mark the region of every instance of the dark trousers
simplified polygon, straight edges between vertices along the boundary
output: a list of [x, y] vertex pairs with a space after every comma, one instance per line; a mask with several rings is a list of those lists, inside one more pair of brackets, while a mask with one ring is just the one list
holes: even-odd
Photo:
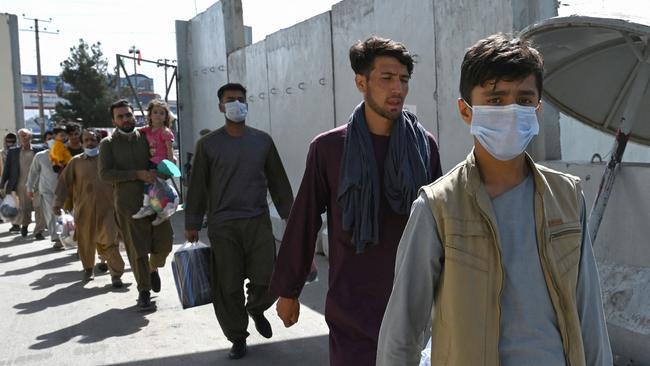
[[[260, 315], [275, 302], [277, 298], [269, 294], [268, 288], [275, 260], [275, 243], [268, 213], [253, 218], [233, 220], [217, 224], [208, 224], [208, 234], [212, 249], [212, 269], [213, 305], [217, 319], [225, 335], [231, 342], [247, 338], [248, 315]], [[250, 280], [246, 287], [247, 300], [244, 293], [244, 279]]]
[[173, 241], [173, 230], [170, 222], [167, 220], [157, 226], [152, 226], [152, 222], [155, 216], [151, 216], [140, 219], [133, 219], [127, 214], [120, 214], [116, 213], [117, 222], [124, 239], [128, 259], [136, 281], [138, 291], [147, 291], [151, 290], [150, 271], [164, 266], [166, 258], [172, 249]]

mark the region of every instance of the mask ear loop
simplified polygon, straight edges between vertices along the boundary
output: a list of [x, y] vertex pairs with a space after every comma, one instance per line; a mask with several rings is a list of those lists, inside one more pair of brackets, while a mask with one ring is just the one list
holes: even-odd
[[463, 98], [461, 98], [463, 101], [472, 112], [473, 112], [473, 107]]

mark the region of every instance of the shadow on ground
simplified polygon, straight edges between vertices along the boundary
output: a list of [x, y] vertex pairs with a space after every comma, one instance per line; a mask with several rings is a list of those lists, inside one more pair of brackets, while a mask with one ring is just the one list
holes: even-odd
[[5, 263], [12, 262], [18, 260], [36, 257], [38, 256], [51, 254], [54, 253], [54, 249], [51, 247], [48, 247], [35, 251], [21, 254], [13, 256], [11, 254], [1, 255], [0, 258], [0, 263]]
[[22, 275], [38, 270], [43, 270], [54, 269], [62, 267], [70, 263], [78, 260], [75, 253], [69, 253], [71, 254], [60, 257], [55, 258], [51, 260], [35, 264], [35, 265], [18, 269], [5, 272], [2, 276], [15, 276]]
[[74, 283], [69, 286], [57, 290], [50, 293], [45, 297], [41, 299], [25, 303], [16, 304], [13, 308], [21, 310], [17, 314], [32, 314], [50, 308], [73, 303], [80, 300], [89, 298], [112, 292], [128, 292], [128, 287], [132, 284], [128, 283], [124, 283], [123, 287], [119, 289], [115, 289], [109, 284], [103, 287], [97, 287], [85, 288], [85, 285], [89, 283], [84, 281], [80, 281]]
[[28, 348], [36, 350], [40, 350], [58, 346], [71, 340], [76, 337], [82, 337], [77, 341], [82, 344], [87, 344], [100, 342], [112, 337], [120, 337], [130, 335], [138, 332], [148, 325], [149, 320], [145, 318], [146, 313], [138, 312], [135, 306], [123, 309], [111, 309], [87, 319], [77, 324], [49, 333], [41, 335], [36, 338], [39, 342], [32, 345]]
[[[286, 341], [249, 346], [247, 355], [242, 359], [236, 361], [237, 366], [270, 365], [298, 365], [321, 366], [329, 365], [329, 360], [322, 355], [328, 355], [329, 340], [327, 335], [303, 338]], [[227, 356], [229, 349], [187, 354], [116, 364], [112, 365], [148, 366], [205, 365], [225, 365], [230, 361]]]

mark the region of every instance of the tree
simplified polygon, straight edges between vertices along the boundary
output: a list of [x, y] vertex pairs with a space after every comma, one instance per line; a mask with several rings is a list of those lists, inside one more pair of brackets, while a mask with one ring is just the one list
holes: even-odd
[[60, 64], [63, 70], [60, 76], [62, 81], [70, 85], [71, 89], [65, 90], [62, 83], [57, 86], [57, 95], [67, 100], [68, 103], [57, 103], [55, 107], [55, 114], [52, 118], [56, 121], [69, 121], [80, 120], [84, 127], [106, 127], [111, 126], [111, 119], [108, 111], [111, 103], [116, 98], [110, 83], [113, 78], [108, 72], [108, 61], [104, 58], [100, 48], [101, 44], [98, 42], [90, 46], [81, 38], [78, 45], [70, 48], [70, 56]]

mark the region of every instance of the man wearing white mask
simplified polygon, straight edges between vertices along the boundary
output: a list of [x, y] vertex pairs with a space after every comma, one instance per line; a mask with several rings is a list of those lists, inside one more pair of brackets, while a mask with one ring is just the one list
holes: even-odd
[[[273, 335], [270, 324], [263, 314], [277, 299], [269, 293], [268, 288], [275, 260], [275, 240], [272, 232], [267, 197], [268, 190], [279, 214], [284, 220], [288, 217], [293, 201], [293, 194], [284, 168], [272, 138], [265, 132], [246, 126], [245, 122], [247, 115], [246, 90], [241, 84], [231, 83], [223, 86], [218, 90], [219, 110], [225, 114], [225, 125], [201, 137], [197, 142], [185, 207], [185, 232], [187, 241], [196, 242], [203, 222], [204, 215], [207, 211], [208, 234], [212, 249], [213, 288], [214, 308], [217, 319], [225, 335], [233, 344], [229, 354], [230, 359], [238, 359], [246, 355], [248, 315], [252, 318], [259, 333], [268, 339]], [[246, 302], [243, 287], [245, 278], [249, 278]]]
[[[40, 201], [38, 206], [47, 226], [54, 249], [62, 249], [63, 246], [56, 232], [56, 218], [52, 210], [54, 198], [54, 193], [59, 175], [53, 170], [53, 166], [48, 154], [54, 143], [54, 138], [47, 141], [47, 149], [36, 153], [32, 162], [30, 168], [26, 183], [27, 195], [30, 199], [34, 200], [37, 194]], [[66, 132], [67, 126], [60, 125], [53, 128], [54, 135], [62, 132]], [[42, 235], [37, 239], [42, 239]]]
[[467, 51], [461, 67], [459, 113], [474, 137], [474, 148], [467, 158], [439, 180], [421, 189], [419, 197], [414, 203], [397, 255], [394, 284], [379, 336], [377, 365], [418, 365], [427, 328], [432, 328], [431, 365], [604, 365], [613, 365], [603, 310], [597, 269], [586, 225], [586, 209], [579, 178], [537, 165], [524, 150], [539, 130], [537, 115], [540, 111], [543, 77], [543, 57], [527, 42], [507, 34], [496, 34], [478, 42]]
[[93, 270], [95, 263], [95, 251], [106, 262], [107, 268], [110, 272], [112, 286], [116, 288], [122, 287], [121, 277], [124, 271], [125, 264], [120, 254], [119, 249], [118, 231], [113, 204], [113, 185], [99, 180], [98, 169], [99, 142], [101, 138], [98, 132], [94, 130], [84, 130], [81, 139], [84, 152], [73, 157], [61, 174], [56, 186], [53, 213], [58, 214], [63, 207], [66, 201], [71, 201], [76, 228], [74, 236], [78, 244], [79, 258], [84, 269], [83, 277], [86, 281], [94, 279]]

